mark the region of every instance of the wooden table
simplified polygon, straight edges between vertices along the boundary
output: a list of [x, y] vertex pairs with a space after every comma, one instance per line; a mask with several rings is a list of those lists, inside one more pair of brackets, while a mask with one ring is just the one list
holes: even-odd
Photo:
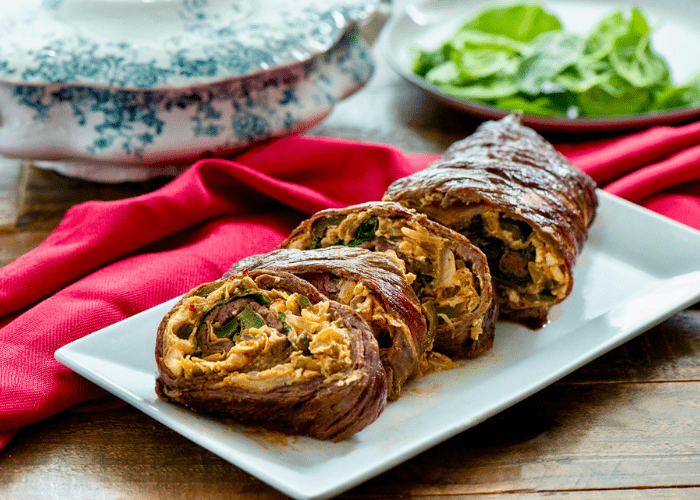
[[[527, 499], [545, 496], [570, 499], [700, 498], [700, 309], [695, 305], [517, 405], [344, 494], [341, 498], [412, 498]], [[153, 499], [220, 499], [285, 498], [279, 492], [129, 406], [99, 412], [72, 410], [23, 429], [0, 454], [0, 498]], [[366, 87], [336, 107], [331, 116], [308, 133], [393, 144], [409, 152], [438, 152], [472, 132], [478, 122], [439, 104], [402, 81], [389, 68], [376, 49], [377, 71]], [[64, 177], [13, 161], [0, 162], [0, 265], [6, 264], [33, 248], [49, 234], [70, 206], [89, 199], [118, 199], [157, 189], [165, 180], [123, 185], [99, 185]]]

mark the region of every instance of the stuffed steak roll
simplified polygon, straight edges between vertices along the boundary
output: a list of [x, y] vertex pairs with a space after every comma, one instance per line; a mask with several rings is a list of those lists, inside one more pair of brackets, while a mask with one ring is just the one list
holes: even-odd
[[430, 220], [424, 215], [392, 202], [371, 202], [338, 209], [322, 210], [300, 224], [279, 247], [303, 250], [341, 245], [382, 252], [392, 252], [404, 262], [408, 279], [419, 300], [428, 328], [424, 343], [424, 351], [433, 351], [452, 357], [473, 357], [492, 347], [497, 307], [485, 256], [463, 236]]
[[311, 250], [280, 249], [264, 254], [251, 256], [236, 263], [224, 277], [246, 270], [263, 269], [289, 272], [313, 284], [321, 293], [334, 300], [351, 307], [367, 322], [379, 344], [380, 357], [387, 376], [390, 400], [397, 400], [406, 381], [424, 371], [425, 353], [423, 344], [426, 333], [426, 323], [421, 311], [421, 306], [404, 273], [404, 263], [392, 253], [373, 252], [357, 247], [333, 246]]
[[155, 353], [159, 372], [155, 390], [162, 399], [183, 404], [193, 410], [221, 414], [241, 423], [265, 427], [287, 433], [337, 441], [349, 437], [374, 421], [386, 405], [387, 390], [386, 377], [379, 358], [378, 345], [368, 325], [349, 307], [330, 300], [304, 280], [288, 273], [262, 270], [239, 273], [212, 283], [200, 285], [186, 294], [164, 317], [158, 329]]
[[573, 284], [573, 268], [585, 241], [597, 207], [596, 185], [590, 177], [574, 167], [548, 142], [533, 130], [520, 124], [520, 114], [512, 114], [499, 121], [485, 122], [469, 137], [452, 145], [439, 160], [424, 170], [390, 184], [383, 199], [397, 202], [421, 212], [466, 236], [486, 254], [499, 298], [501, 316], [538, 329], [546, 322], [548, 308], [564, 300], [570, 294]]

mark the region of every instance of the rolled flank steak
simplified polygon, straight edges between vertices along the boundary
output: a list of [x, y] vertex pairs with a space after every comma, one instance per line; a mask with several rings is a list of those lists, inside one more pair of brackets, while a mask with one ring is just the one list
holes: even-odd
[[588, 175], [577, 169], [547, 141], [532, 129], [520, 124], [520, 114], [512, 114], [500, 120], [484, 122], [471, 136], [450, 146], [441, 158], [424, 170], [393, 182], [387, 190], [383, 199], [400, 203], [418, 211], [464, 235], [486, 254], [499, 299], [500, 314], [506, 318], [537, 329], [546, 323], [549, 308], [565, 299], [572, 291], [574, 266], [588, 236], [588, 229], [594, 219], [598, 203], [595, 183]]
[[421, 311], [421, 305], [404, 272], [404, 263], [392, 252], [374, 252], [358, 247], [332, 246], [313, 250], [277, 249], [265, 254], [254, 255], [237, 262], [224, 277], [247, 270], [262, 269], [285, 271], [300, 277], [314, 285], [320, 292], [334, 300], [351, 307], [367, 322], [378, 342], [381, 361], [386, 372], [390, 400], [397, 400], [406, 381], [421, 374], [426, 369], [424, 343], [426, 332], [426, 323]]
[[357, 247], [376, 252], [391, 252], [405, 263], [406, 276], [421, 304], [421, 309], [427, 321], [427, 334], [424, 341], [424, 350], [437, 352], [450, 357], [474, 357], [492, 347], [497, 309], [486, 259], [482, 252], [461, 235], [417, 212], [392, 202], [370, 202], [339, 209], [322, 210], [301, 223], [279, 247], [303, 250], [340, 246]]
[[296, 435], [305, 435], [324, 440], [342, 440], [363, 429], [378, 417], [386, 405], [387, 393], [386, 375], [380, 361], [378, 344], [366, 322], [349, 307], [328, 299], [309, 283], [289, 273], [260, 269], [233, 274], [216, 282], [200, 285], [189, 292], [166, 314], [158, 328], [155, 352], [159, 374], [155, 390], [162, 399], [181, 404], [195, 411], [218, 413], [240, 423], [258, 426]]

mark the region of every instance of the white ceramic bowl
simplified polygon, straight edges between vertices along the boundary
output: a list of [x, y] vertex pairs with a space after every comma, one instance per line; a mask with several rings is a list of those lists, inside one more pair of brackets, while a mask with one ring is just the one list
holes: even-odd
[[0, 0], [0, 34], [0, 153], [4, 155], [34, 160], [36, 165], [92, 180], [114, 182], [170, 175], [195, 158], [224, 155], [269, 138], [303, 131], [325, 117], [336, 102], [363, 86], [373, 71], [366, 43], [358, 36], [357, 26], [373, 12], [374, 0], [298, 0], [291, 2], [276, 0], [140, 0], [49, 0], [19, 7], [7, 0]]

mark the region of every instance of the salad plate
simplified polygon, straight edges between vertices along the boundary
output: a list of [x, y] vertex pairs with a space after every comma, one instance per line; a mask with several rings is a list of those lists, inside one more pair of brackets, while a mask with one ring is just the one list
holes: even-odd
[[600, 192], [600, 209], [576, 268], [573, 294], [552, 311], [551, 320], [544, 328], [534, 331], [504, 321], [497, 324], [494, 348], [477, 359], [462, 362], [460, 367], [427, 375], [407, 385], [401, 398], [389, 404], [377, 421], [350, 438], [338, 443], [275, 434], [235, 425], [216, 417], [207, 416], [158, 399], [154, 390], [157, 370], [154, 352], [157, 325], [177, 299], [161, 304], [58, 349], [57, 360], [177, 432], [295, 499], [322, 499], [337, 495], [383, 472], [502, 411], [664, 320], [674, 313], [700, 300], [700, 232], [606, 193]]
[[[420, 50], [434, 50], [463, 24], [484, 10], [502, 3], [483, 0], [468, 0], [460, 2], [451, 2], [444, 0], [420, 0], [409, 2], [389, 20], [382, 35], [382, 50], [391, 67], [407, 81], [447, 105], [484, 119], [499, 119], [512, 111], [473, 100], [462, 99], [449, 94], [412, 71], [414, 61]], [[652, 29], [652, 47], [665, 61], [669, 69], [671, 81], [677, 84], [683, 83], [700, 74], [700, 62], [696, 48], [700, 46], [700, 4], [691, 0], [626, 0], [612, 4], [604, 0], [546, 0], [538, 4], [561, 21], [564, 30], [581, 35], [588, 33], [597, 23], [618, 8], [628, 13], [634, 5], [644, 14]], [[656, 125], [683, 122], [700, 116], [700, 104], [672, 110], [624, 115], [614, 115], [588, 118], [580, 117], [550, 117], [524, 113], [523, 124], [541, 131], [572, 132], [598, 132], [641, 128]]]

